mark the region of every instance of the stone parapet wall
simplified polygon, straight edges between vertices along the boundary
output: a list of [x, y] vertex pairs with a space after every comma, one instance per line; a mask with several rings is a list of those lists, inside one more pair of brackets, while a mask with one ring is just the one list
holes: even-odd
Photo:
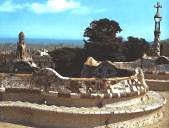
[[87, 128], [85, 127], [92, 128], [98, 128], [108, 126], [114, 128], [121, 128], [122, 126], [126, 128], [128, 127], [133, 128], [137, 128], [140, 126], [144, 126], [148, 124], [151, 124], [157, 121], [163, 117], [161, 111], [158, 109], [161, 108], [165, 103], [165, 99], [156, 93], [154, 92], [150, 92], [147, 94], [150, 99], [147, 103], [145, 99], [143, 103], [141, 103], [133, 104], [132, 106], [128, 105], [125, 106], [125, 104], [118, 106], [111, 106], [110, 104], [102, 108], [88, 107], [90, 108], [80, 107], [82, 108], [59, 106], [52, 105], [38, 104], [26, 102], [22, 102], [18, 101], [14, 102], [10, 101], [4, 101], [0, 102], [0, 120], [15, 123], [25, 124], [38, 127], [48, 127], [71, 128]]
[[[149, 113], [138, 113], [130, 115], [130, 118], [127, 114], [122, 116], [122, 115], [113, 116], [107, 115], [91, 115], [86, 114], [85, 116], [82, 115], [72, 114], [58, 113], [42, 111], [28, 108], [14, 107], [14, 105], [11, 109], [11, 107], [0, 107], [1, 110], [0, 115], [1, 113], [0, 121], [6, 121], [8, 122], [22, 124], [30, 126], [34, 126], [44, 128], [48, 127], [53, 128], [103, 128], [109, 127], [114, 128], [123, 128], [121, 127], [130, 128], [136, 128], [154, 123], [161, 119], [163, 116], [161, 112], [157, 111]], [[131, 121], [126, 121], [129, 120]]]
[[30, 88], [32, 84], [32, 75], [25, 75], [27, 74], [23, 75], [9, 75], [11, 74], [7, 75], [6, 73], [6, 76], [1, 77], [1, 86], [4, 86], [6, 88]]
[[[125, 104], [125, 102], [121, 101], [120, 100], [121, 104], [113, 104], [115, 103], [107, 104], [99, 109], [97, 106], [93, 107], [69, 107], [65, 106], [49, 105], [41, 103], [35, 103], [37, 102], [32, 103], [28, 101], [29, 102], [23, 101], [19, 101], [16, 99], [17, 100], [16, 102], [10, 101], [4, 101], [2, 98], [2, 103], [1, 101], [0, 106], [7, 106], [11, 107], [13, 106], [22, 107], [26, 107], [39, 110], [53, 112], [63, 113], [82, 114], [82, 115], [89, 114], [101, 115], [110, 114], [116, 115], [121, 114], [126, 114], [137, 113], [146, 112], [158, 109], [163, 106], [166, 102], [165, 98], [161, 96], [158, 93], [151, 91], [147, 93], [147, 95], [142, 96], [141, 99], [137, 98], [141, 101], [139, 102], [135, 101], [138, 99], [128, 100], [131, 101], [129, 104]], [[30, 97], [29, 97], [30, 99], [32, 98]], [[134, 102], [136, 103], [133, 103]], [[40, 107], [41, 106], [43, 107]]]
[[145, 74], [145, 78], [148, 79], [153, 79], [164, 80], [168, 80], [169, 78], [169, 72], [161, 72], [157, 73], [151, 72], [146, 72]]
[[113, 65], [114, 63], [116, 67], [122, 69], [134, 70], [133, 71], [138, 67], [141, 67], [141, 63], [139, 59], [138, 61], [130, 62], [114, 62]]
[[112, 63], [116, 65], [115, 66], [121, 69], [125, 69], [132, 70], [134, 71], [137, 67], [141, 67], [145, 73], [150, 72], [158, 73], [160, 72], [164, 73], [165, 72], [169, 72], [169, 64], [161, 64], [159, 65], [155, 64], [153, 60], [149, 60], [147, 58], [146, 60], [142, 60], [142, 63], [141, 60], [139, 60], [131, 62], [116, 62]]
[[158, 71], [161, 72], [169, 72], [169, 64], [163, 64], [161, 65], [157, 65], [156, 68], [157, 73]]
[[159, 91], [165, 91], [169, 90], [169, 72], [167, 71], [163, 72], [146, 72], [145, 75], [146, 80], [145, 78], [147, 84], [148, 84], [150, 90]]
[[133, 70], [134, 71], [137, 67], [141, 67], [142, 68], [144, 72], [154, 71], [158, 70], [159, 71], [162, 69], [160, 67], [154, 64], [152, 63], [154, 62], [150, 62], [146, 60], [142, 61], [144, 62], [139, 61], [129, 62], [114, 62], [115, 66], [119, 68], [124, 69]]
[[128, 115], [121, 117], [123, 116], [112, 116], [107, 122], [107, 120], [109, 116], [107, 115], [103, 116], [96, 115], [98, 116], [91, 115], [87, 115], [83, 116], [74, 114], [63, 114], [46, 112], [33, 110], [30, 109], [18, 108], [13, 107], [9, 112], [8, 108], [9, 110], [8, 106], [6, 109], [0, 109], [3, 110], [0, 114], [2, 115], [0, 120], [3, 121], [7, 121], [13, 123], [17, 123], [21, 124], [34, 126], [43, 128], [47, 127], [54, 128], [87, 128], [96, 128], [94, 127], [100, 128], [104, 128], [107, 126], [111, 126], [111, 128], [120, 128], [123, 126], [133, 128], [138, 128], [138, 126], [143, 126], [157, 122], [162, 117], [162, 113], [158, 111], [156, 112], [150, 113], [146, 116], [144, 115], [148, 113], [136, 114], [132, 114], [130, 120], [131, 121], [120, 122], [116, 122], [117, 120], [122, 121], [129, 119]]
[[169, 89], [169, 80], [161, 80], [147, 79], [146, 82], [149, 86], [149, 89], [155, 91], [168, 91]]
[[136, 66], [137, 67], [143, 66], [142, 67], [143, 71], [144, 71], [144, 75], [146, 80], [147, 85], [148, 85], [150, 90], [159, 91], [164, 91], [169, 90], [169, 64], [160, 64], [158, 65], [154, 63], [154, 60], [143, 60], [143, 62], [141, 66], [141, 60], [138, 64], [138, 61], [132, 62], [115, 62], [116, 66], [123, 69], [127, 69], [134, 70]]

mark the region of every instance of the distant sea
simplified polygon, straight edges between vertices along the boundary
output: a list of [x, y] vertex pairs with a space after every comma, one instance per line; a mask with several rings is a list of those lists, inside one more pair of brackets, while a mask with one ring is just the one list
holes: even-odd
[[[76, 45], [83, 45], [84, 44], [83, 40], [74, 40], [64, 39], [66, 40], [62, 39], [42, 39], [30, 38], [26, 38], [25, 41], [26, 43], [31, 44], [45, 44], [43, 45], [48, 44], [67, 44], [71, 45], [69, 44]], [[4, 43], [17, 43], [18, 42], [18, 38], [0, 38], [0, 42], [1, 44]]]

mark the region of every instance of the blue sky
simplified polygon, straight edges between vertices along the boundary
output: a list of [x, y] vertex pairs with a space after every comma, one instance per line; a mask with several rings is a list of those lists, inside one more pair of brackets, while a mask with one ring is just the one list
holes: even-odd
[[[152, 42], [153, 38], [154, 23], [153, 18], [155, 14], [156, 10], [153, 5], [156, 4], [157, 0], [0, 0], [0, 37], [17, 37], [18, 33], [21, 31], [25, 32], [27, 38], [44, 38], [67, 39], [83, 39], [83, 33], [86, 27], [88, 27], [90, 22], [102, 18], [108, 18], [117, 21], [120, 25], [123, 30], [119, 35], [125, 38], [129, 36], [133, 36], [146, 39]], [[169, 38], [169, 16], [168, 12], [169, 4], [169, 0], [158, 0], [162, 5], [161, 13], [162, 17], [161, 28], [161, 39]]]

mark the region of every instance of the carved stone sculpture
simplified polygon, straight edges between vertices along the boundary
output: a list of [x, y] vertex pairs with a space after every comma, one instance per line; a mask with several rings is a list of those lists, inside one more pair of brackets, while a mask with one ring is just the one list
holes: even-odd
[[18, 38], [19, 38], [19, 42], [17, 44], [17, 49], [16, 56], [17, 54], [17, 59], [24, 59], [25, 58], [26, 50], [25, 40], [25, 36], [23, 32], [20, 32]]

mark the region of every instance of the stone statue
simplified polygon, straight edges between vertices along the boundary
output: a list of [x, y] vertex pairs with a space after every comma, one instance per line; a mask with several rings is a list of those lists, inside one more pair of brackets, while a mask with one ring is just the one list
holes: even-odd
[[143, 70], [140, 68], [136, 68], [135, 70], [137, 78], [141, 83], [143, 85], [146, 87], [148, 87], [148, 86], [145, 81]]
[[17, 52], [16, 50], [17, 59], [24, 59], [25, 58], [26, 50], [25, 40], [24, 42], [25, 39], [25, 36], [23, 32], [20, 32], [18, 38], [19, 38], [19, 42], [17, 42]]

